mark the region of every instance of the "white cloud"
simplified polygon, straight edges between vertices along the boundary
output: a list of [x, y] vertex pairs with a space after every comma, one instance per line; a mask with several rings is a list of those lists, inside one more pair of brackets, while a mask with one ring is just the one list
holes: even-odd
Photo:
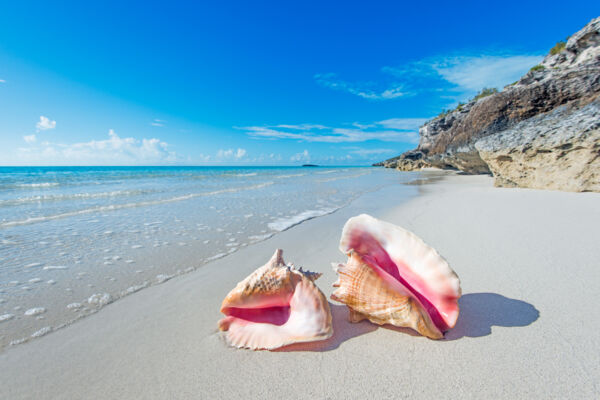
[[28, 143], [32, 143], [36, 142], [36, 135], [34, 134], [30, 135], [27, 135], [23, 136], [23, 139]]
[[43, 116], [40, 116], [40, 120], [36, 124], [36, 128], [38, 132], [40, 131], [54, 129], [56, 126], [56, 121], [51, 120], [47, 117]]
[[159, 119], [154, 119], [150, 124], [151, 126], [160, 127], [164, 127], [167, 121]]
[[246, 149], [241, 148], [236, 149], [238, 150], [232, 149], [219, 149], [216, 155], [217, 159], [226, 160], [230, 159], [229, 160], [233, 159], [238, 160], [242, 159], [247, 153]]
[[0, 83], [5, 83], [6, 81], [4, 79], [0, 79]]
[[[197, 161], [207, 163], [205, 162], [209, 162], [211, 160], [211, 156], [209, 155], [205, 155], [201, 153], [197, 157]], [[188, 161], [193, 164], [193, 160], [189, 157], [188, 156]]]
[[396, 149], [383, 148], [367, 149], [356, 147], [347, 147], [343, 149], [349, 150], [350, 153], [355, 154], [361, 157], [366, 158], [370, 156], [383, 154], [390, 153], [398, 152], [398, 150]]
[[372, 128], [376, 126], [375, 124], [363, 124], [356, 122], [355, 122], [351, 124], [353, 126], [360, 129], [365, 129]]
[[220, 149], [222, 150], [218, 150], [217, 155], [218, 158], [227, 158], [232, 156], [233, 155], [233, 151], [232, 149], [224, 150]]
[[290, 161], [295, 162], [310, 162], [311, 157], [308, 151], [308, 150], [305, 149], [303, 152], [293, 155], [290, 159]]
[[386, 87], [378, 90], [372, 88], [375, 84], [367, 82], [355, 82], [357, 83], [348, 82], [338, 79], [336, 74], [332, 73], [328, 73], [324, 74], [315, 74], [314, 77], [318, 84], [335, 90], [344, 91], [369, 100], [389, 100], [412, 94], [404, 90], [404, 86], [399, 83], [391, 83]]
[[380, 121], [379, 120], [378, 124], [388, 129], [405, 130], [413, 130], [417, 129], [425, 123], [428, 119], [420, 118], [394, 118]]
[[326, 126], [318, 124], [298, 124], [294, 125], [286, 124], [279, 124], [281, 125], [276, 125], [273, 127], [278, 128], [297, 130], [302, 130], [329, 129]]
[[139, 140], [131, 137], [127, 138], [121, 138], [111, 129], [109, 133], [109, 138], [104, 140], [94, 140], [87, 142], [68, 144], [42, 142], [40, 146], [18, 149], [18, 157], [21, 162], [33, 165], [143, 165], [168, 164], [176, 161], [176, 154], [168, 149], [168, 144], [155, 138]]
[[265, 139], [288, 139], [311, 142], [339, 143], [348, 142], [362, 142], [370, 140], [380, 140], [385, 141], [414, 143], [418, 142], [418, 128], [424, 123], [426, 119], [409, 118], [403, 119], [397, 118], [366, 124], [353, 123], [350, 127], [331, 127], [315, 124], [305, 124], [295, 125], [283, 124], [272, 126], [260, 126], [236, 127], [236, 129], [244, 130], [250, 137]]
[[432, 57], [392, 67], [388, 66], [381, 68], [382, 75], [378, 78], [378, 83], [348, 82], [338, 79], [336, 74], [331, 73], [315, 75], [315, 80], [321, 85], [332, 89], [344, 91], [366, 99], [377, 100], [387, 100], [425, 92], [436, 93], [451, 92], [452, 97], [464, 99], [465, 95], [472, 95], [485, 87], [499, 89], [517, 80], [522, 76], [533, 66], [537, 64], [543, 59], [543, 55], [527, 54], [504, 54], [480, 53], [476, 55], [468, 54]]
[[448, 57], [432, 64], [432, 67], [442, 78], [451, 83], [466, 91], [478, 91], [485, 87], [501, 89], [506, 85], [517, 80], [522, 76], [533, 66], [541, 62], [544, 56], [534, 55], [514, 55], [504, 56], [482, 55], [476, 56]]
[[448, 89], [461, 93], [475, 93], [485, 87], [500, 89], [506, 85], [517, 80], [527, 72], [530, 68], [538, 63], [543, 59], [543, 55], [521, 54], [479, 54], [475, 55], [463, 54], [464, 55], [441, 56], [428, 58], [396, 67], [383, 67], [382, 72], [411, 83], [413, 85], [431, 89], [421, 89], [436, 92], [441, 92]]
[[235, 158], [239, 159], [245, 156], [246, 154], [246, 150], [244, 149], [238, 148], [236, 152]]

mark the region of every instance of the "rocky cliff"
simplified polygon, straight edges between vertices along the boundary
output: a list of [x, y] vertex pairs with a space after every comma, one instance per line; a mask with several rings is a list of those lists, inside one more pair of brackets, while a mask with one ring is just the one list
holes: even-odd
[[546, 56], [541, 64], [533, 68], [516, 83], [506, 86], [502, 91], [470, 102], [425, 124], [420, 130], [420, 142], [418, 148], [378, 164], [402, 170], [413, 170], [431, 166], [446, 169], [456, 169], [469, 173], [492, 173], [497, 186], [513, 186], [578, 191], [600, 191], [600, 17], [593, 20], [566, 42], [556, 47]]

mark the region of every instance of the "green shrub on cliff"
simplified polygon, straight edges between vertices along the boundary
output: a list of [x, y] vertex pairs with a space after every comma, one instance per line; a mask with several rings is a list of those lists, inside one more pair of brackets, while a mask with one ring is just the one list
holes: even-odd
[[[497, 93], [498, 93], [498, 89], [494, 88], [484, 88], [473, 97], [473, 98], [469, 100], [469, 103], [491, 95]], [[457, 106], [453, 109], [445, 109], [439, 114], [434, 118], [434, 120], [443, 118], [455, 111], [462, 111], [466, 103], [459, 102]]]
[[441, 111], [434, 119], [439, 119], [443, 118], [448, 115], [455, 110], [449, 109], [445, 109]]
[[476, 96], [472, 99], [469, 101], [476, 101], [482, 98], [489, 96], [498, 92], [498, 89], [494, 88], [485, 88], [485, 87], [479, 92], [478, 92]]
[[546, 68], [542, 65], [539, 65], [539, 64], [535, 66], [530, 69], [530, 71], [534, 72], [537, 71], [543, 70]]
[[555, 44], [555, 45], [551, 50], [550, 48], [550, 53], [551, 55], [555, 55], [559, 53], [566, 48], [566, 41], [559, 41], [559, 42]]

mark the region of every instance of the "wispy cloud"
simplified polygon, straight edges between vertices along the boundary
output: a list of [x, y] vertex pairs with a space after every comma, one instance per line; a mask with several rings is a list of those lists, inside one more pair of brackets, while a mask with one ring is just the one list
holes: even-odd
[[528, 71], [532, 66], [537, 64], [543, 59], [543, 55], [501, 55], [482, 54], [478, 55], [457, 55], [431, 58], [396, 67], [383, 67], [382, 71], [399, 79], [403, 78], [419, 84], [423, 84], [423, 79], [435, 79], [445, 81], [459, 91], [475, 92], [480, 90], [484, 87], [493, 88], [500, 88], [518, 79]]
[[315, 74], [314, 78], [318, 84], [331, 89], [347, 92], [354, 95], [370, 100], [388, 100], [410, 95], [410, 93], [404, 90], [404, 85], [399, 83], [391, 83], [386, 87], [378, 89], [374, 88], [375, 84], [371, 82], [349, 82], [339, 79], [335, 73], [326, 73], [324, 74]]
[[49, 118], [44, 116], [40, 116], [40, 120], [36, 123], [36, 128], [38, 132], [41, 131], [53, 129], [56, 127], [56, 121], [54, 121]]
[[206, 163], [210, 161], [211, 161], [211, 156], [200, 153], [195, 157], [195, 161], [192, 157], [188, 157], [188, 162], [193, 164], [195, 162]]
[[290, 157], [290, 161], [295, 162], [310, 162], [311, 158], [310, 154], [306, 148], [303, 152], [299, 153], [296, 154]]
[[34, 134], [30, 135], [27, 135], [23, 136], [23, 139], [28, 143], [32, 143], [36, 142], [36, 135]]
[[478, 56], [449, 57], [432, 64], [432, 68], [445, 80], [467, 91], [476, 91], [480, 90], [484, 87], [493, 88], [500, 88], [519, 79], [523, 75], [533, 66], [539, 63], [544, 57], [540, 55], [515, 55], [503, 56], [484, 55]]
[[303, 124], [297, 125], [283, 124], [271, 126], [234, 127], [246, 132], [250, 137], [275, 140], [276, 139], [287, 139], [310, 142], [338, 143], [349, 142], [362, 142], [370, 140], [378, 140], [396, 142], [414, 143], [418, 142], [418, 129], [426, 120], [413, 118], [405, 119], [396, 118], [367, 124], [354, 123], [347, 127], [332, 127], [316, 124]]
[[160, 127], [164, 127], [167, 121], [159, 119], [154, 119], [150, 124], [151, 126]]
[[134, 138], [120, 138], [111, 128], [108, 139], [68, 144], [43, 142], [38, 146], [18, 149], [19, 162], [35, 165], [133, 165], [166, 164], [175, 162], [177, 158], [176, 154], [168, 149], [168, 144], [156, 138], [138, 140]]
[[[397, 66], [385, 66], [381, 68], [377, 83], [349, 82], [338, 79], [336, 74], [331, 73], [315, 75], [315, 80], [321, 85], [332, 89], [344, 91], [366, 99], [381, 100], [387, 100], [427, 92], [432, 93], [436, 92], [442, 95], [444, 91], [456, 98], [462, 98], [466, 95], [471, 95], [485, 87], [494, 88], [500, 88], [517, 80], [531, 68], [543, 59], [543, 55], [531, 54], [496, 54], [490, 53], [466, 54], [431, 57]], [[385, 88], [377, 90], [373, 88]]]
[[355, 154], [363, 158], [368, 158], [372, 156], [384, 154], [394, 153], [399, 151], [397, 149], [383, 148], [368, 149], [357, 147], [345, 147], [344, 149], [349, 151], [349, 153]]
[[324, 130], [328, 129], [328, 127], [323, 125], [317, 124], [298, 124], [294, 125], [286, 124], [282, 124], [273, 126], [275, 128], [279, 128], [295, 130]]
[[4, 79], [0, 79], [0, 83], [5, 83], [6, 81]]
[[403, 130], [407, 130], [411, 131], [417, 129], [425, 123], [428, 119], [420, 118], [394, 118], [381, 121], [377, 123], [385, 128], [390, 129]]

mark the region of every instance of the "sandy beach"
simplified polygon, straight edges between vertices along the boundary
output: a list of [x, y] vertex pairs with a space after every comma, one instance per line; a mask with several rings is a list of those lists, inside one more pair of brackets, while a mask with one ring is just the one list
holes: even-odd
[[[267, 240], [245, 248], [194, 271], [126, 297], [69, 326], [28, 343], [8, 348], [0, 354], [0, 399], [146, 398], [313, 398], [318, 399], [391, 398], [597, 398], [600, 394], [600, 321], [596, 307], [600, 291], [600, 245], [600, 195], [596, 193], [573, 193], [520, 189], [494, 188], [490, 177], [450, 175], [440, 181], [419, 187], [420, 195], [401, 205], [393, 202], [400, 185], [365, 194], [337, 212], [305, 222]], [[275, 248], [283, 248], [285, 260], [324, 274], [316, 283], [328, 297], [336, 277], [329, 263], [346, 259], [337, 247], [342, 227], [347, 218], [364, 212], [402, 226], [418, 234], [445, 257], [461, 279], [463, 296], [460, 300], [461, 313], [456, 327], [447, 333], [444, 340], [432, 341], [404, 328], [378, 327], [366, 321], [356, 324], [347, 323], [347, 307], [331, 302], [335, 334], [327, 341], [291, 346], [272, 352], [229, 349], [216, 329], [222, 297], [240, 280], [268, 260]]]

